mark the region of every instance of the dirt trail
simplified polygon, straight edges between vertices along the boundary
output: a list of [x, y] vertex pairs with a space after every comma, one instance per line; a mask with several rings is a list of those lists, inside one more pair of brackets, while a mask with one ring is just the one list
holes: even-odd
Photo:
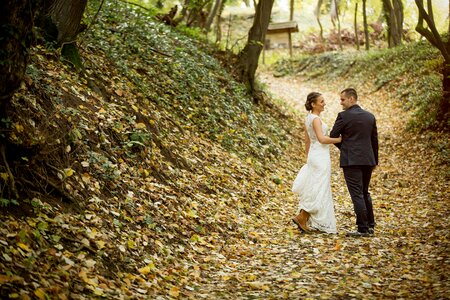
[[[204, 283], [196, 297], [227, 299], [386, 299], [449, 299], [450, 282], [449, 277], [450, 271], [449, 196], [449, 184], [438, 179], [445, 166], [429, 166], [434, 153], [426, 147], [426, 138], [405, 133], [406, 114], [396, 106], [397, 102], [383, 94], [367, 95], [361, 94], [360, 105], [375, 114], [378, 123], [380, 144], [380, 165], [375, 171], [371, 186], [377, 224], [375, 237], [358, 239], [345, 237], [345, 231], [354, 230], [353, 210], [338, 163], [338, 151], [332, 148], [332, 188], [339, 234], [300, 234], [290, 221], [296, 210], [297, 199], [290, 191], [290, 184], [304, 160], [302, 141], [292, 147], [280, 161], [280, 170], [284, 170], [283, 184], [274, 187], [270, 202], [264, 207], [265, 213], [255, 217], [251, 224], [243, 224], [244, 238], [233, 244], [226, 244], [213, 264], [203, 263]], [[310, 90], [323, 92], [327, 106], [322, 119], [331, 127], [340, 108], [337, 90], [303, 81], [299, 78], [275, 78], [270, 74], [260, 74], [260, 79], [267, 85], [274, 96], [285, 101], [298, 110], [301, 118], [306, 112], [302, 106]]]

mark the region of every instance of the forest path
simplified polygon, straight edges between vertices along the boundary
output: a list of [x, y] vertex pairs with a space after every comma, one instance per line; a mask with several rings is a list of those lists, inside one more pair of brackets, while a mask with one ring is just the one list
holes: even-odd
[[[206, 257], [201, 264], [203, 283], [195, 294], [195, 298], [224, 299], [366, 299], [392, 298], [415, 299], [448, 299], [450, 266], [450, 236], [448, 228], [450, 212], [449, 203], [449, 184], [440, 177], [445, 166], [432, 166], [435, 157], [433, 151], [426, 146], [426, 136], [416, 136], [404, 131], [408, 115], [398, 107], [398, 102], [380, 93], [370, 94], [366, 91], [361, 91], [359, 105], [374, 113], [377, 118], [380, 143], [380, 166], [375, 170], [371, 184], [371, 188], [377, 225], [375, 236], [368, 238], [350, 238], [345, 236], [345, 232], [355, 230], [353, 209], [338, 162], [339, 152], [332, 146], [332, 188], [339, 234], [332, 235], [317, 233], [301, 234], [290, 221], [296, 212], [297, 200], [290, 188], [297, 171], [305, 162], [303, 140], [293, 144], [280, 160], [278, 170], [273, 171], [284, 181], [276, 186], [261, 214], [242, 226], [244, 237], [236, 242], [224, 244], [220, 257]], [[291, 77], [275, 78], [269, 72], [258, 75], [275, 97], [294, 107], [301, 119], [306, 113], [303, 106], [307, 94], [312, 91], [322, 92], [327, 103], [322, 118], [331, 127], [340, 109], [338, 91], [346, 87], [318, 86], [314, 83]]]

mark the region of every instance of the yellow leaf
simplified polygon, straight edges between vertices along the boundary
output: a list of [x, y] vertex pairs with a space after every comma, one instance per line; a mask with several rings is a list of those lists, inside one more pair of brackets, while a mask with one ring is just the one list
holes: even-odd
[[96, 243], [99, 249], [100, 249], [104, 248], [106, 243], [105, 242], [101, 240], [97, 240]]
[[187, 216], [191, 217], [192, 218], [198, 218], [198, 216], [195, 210], [189, 210], [189, 213], [188, 211]]
[[135, 245], [134, 241], [132, 240], [128, 240], [127, 245], [128, 243], [128, 248], [130, 249], [134, 249]]
[[136, 105], [131, 105], [131, 106], [135, 112], [138, 112], [139, 111], [138, 107], [134, 106]]
[[66, 177], [69, 177], [73, 175], [74, 174], [74, 170], [70, 168], [66, 168], [65, 170], [64, 168], [64, 173]]
[[97, 288], [94, 290], [94, 294], [98, 296], [102, 296], [104, 294], [102, 289]]
[[115, 93], [119, 96], [122, 96], [124, 92], [122, 91], [124, 90], [118, 89], [114, 91], [116, 92]]
[[179, 297], [180, 291], [178, 287], [172, 287], [169, 291], [169, 295], [173, 297]]
[[256, 289], [264, 290], [266, 291], [270, 290], [270, 287], [266, 284], [264, 282], [260, 282], [254, 281], [256, 282], [249, 282], [248, 284], [251, 288]]
[[150, 262], [148, 265], [142, 268], [138, 269], [138, 270], [141, 274], [145, 275], [151, 272], [151, 271], [156, 269], [156, 268], [153, 262]]
[[82, 181], [86, 183], [90, 183], [90, 175], [87, 173], [83, 173], [81, 176]]
[[46, 299], [46, 295], [44, 291], [42, 290], [44, 289], [39, 288], [35, 290], [34, 293], [40, 300], [44, 300]]
[[19, 242], [18, 244], [17, 242], [17, 246], [18, 246], [22, 249], [26, 251], [30, 252], [31, 250], [28, 246], [24, 244]]
[[14, 125], [17, 131], [18, 132], [20, 133], [24, 131], [24, 127], [20, 124], [17, 123]]
[[222, 278], [223, 281], [227, 281], [232, 278], [230, 277], [232, 276], [227, 275], [223, 275]]
[[9, 176], [7, 173], [0, 173], [0, 177], [5, 181], [7, 181]]
[[339, 251], [342, 247], [342, 246], [339, 240], [338, 239], [334, 248], [334, 250]]
[[146, 124], [144, 123], [137, 123], [133, 126], [138, 129], [142, 129], [146, 128]]

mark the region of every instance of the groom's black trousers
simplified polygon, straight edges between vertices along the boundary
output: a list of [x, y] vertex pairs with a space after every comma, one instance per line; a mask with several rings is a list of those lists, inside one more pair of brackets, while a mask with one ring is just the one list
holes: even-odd
[[359, 232], [367, 232], [369, 227], [374, 228], [375, 224], [373, 211], [372, 200], [368, 191], [373, 167], [371, 166], [349, 166], [343, 168], [344, 175], [348, 189], [350, 195], [354, 206], [354, 210], [356, 214], [356, 222]]

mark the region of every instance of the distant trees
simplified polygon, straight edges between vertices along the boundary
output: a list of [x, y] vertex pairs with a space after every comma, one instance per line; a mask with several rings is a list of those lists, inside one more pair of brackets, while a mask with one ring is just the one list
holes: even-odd
[[[437, 118], [437, 122], [443, 123], [448, 126], [445, 122], [448, 122], [450, 115], [450, 35], [450, 24], [445, 42], [437, 30], [435, 24], [431, 0], [427, 0], [427, 8], [424, 7], [423, 0], [414, 0], [419, 10], [419, 19], [415, 30], [424, 37], [434, 46], [440, 51], [444, 58], [444, 62], [442, 71], [443, 77], [443, 92], [439, 107]], [[427, 28], [423, 26], [425, 21]], [[449, 4], [449, 10], [450, 8], [450, 2]]]
[[247, 43], [243, 49], [239, 54], [239, 69], [241, 78], [251, 93], [255, 93], [255, 75], [258, 64], [259, 57], [263, 48], [273, 6], [274, 0], [260, 0], [257, 5], [255, 15], [251, 29], [249, 30]]

